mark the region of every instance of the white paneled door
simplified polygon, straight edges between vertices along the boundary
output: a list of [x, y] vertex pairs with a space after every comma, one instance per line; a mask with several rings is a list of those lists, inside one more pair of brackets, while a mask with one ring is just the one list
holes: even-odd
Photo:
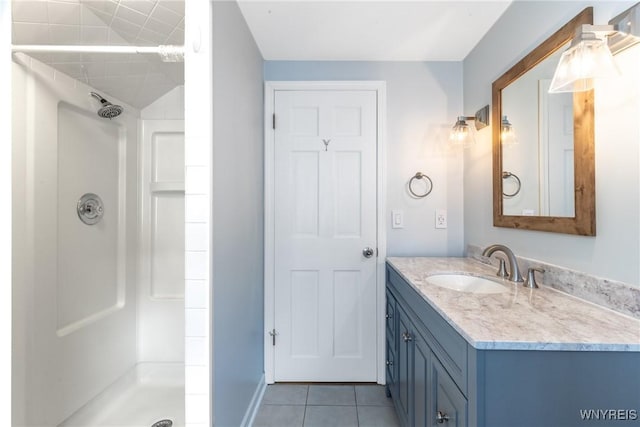
[[274, 381], [376, 381], [376, 243], [377, 217], [376, 213], [377, 111], [377, 91], [296, 90], [275, 92], [274, 229], [274, 320], [275, 332]]
[[574, 180], [574, 146], [573, 93], [553, 94], [549, 95], [550, 80], [540, 80], [539, 84], [540, 110], [539, 114], [540, 138], [540, 180], [541, 184], [540, 205], [541, 215], [546, 215], [562, 217], [571, 217], [575, 215]]

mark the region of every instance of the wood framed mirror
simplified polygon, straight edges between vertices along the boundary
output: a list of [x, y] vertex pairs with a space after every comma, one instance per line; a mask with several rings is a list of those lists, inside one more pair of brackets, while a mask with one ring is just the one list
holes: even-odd
[[[593, 23], [593, 7], [584, 10], [523, 58], [492, 84], [493, 200], [494, 226], [591, 236], [595, 235], [595, 176], [594, 129], [594, 90], [564, 94], [548, 94], [548, 87], [560, 55], [569, 45], [579, 25]], [[503, 118], [512, 125], [516, 135], [515, 139], [503, 137]]]

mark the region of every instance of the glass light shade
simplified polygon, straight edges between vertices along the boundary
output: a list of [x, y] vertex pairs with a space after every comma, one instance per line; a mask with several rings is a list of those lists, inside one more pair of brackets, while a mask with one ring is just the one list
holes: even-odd
[[453, 144], [458, 145], [468, 146], [474, 143], [475, 141], [472, 131], [470, 127], [466, 122], [464, 116], [458, 117], [456, 124], [452, 128], [450, 135], [450, 140]]
[[503, 116], [501, 123], [501, 141], [502, 145], [514, 145], [518, 143], [514, 127], [508, 120], [507, 116]]
[[575, 92], [586, 91], [594, 88], [593, 78], [607, 78], [616, 76], [620, 74], [610, 50], [607, 45], [606, 41], [595, 38], [590, 38], [585, 34], [580, 42], [566, 50], [562, 55], [550, 86], [549, 93]]

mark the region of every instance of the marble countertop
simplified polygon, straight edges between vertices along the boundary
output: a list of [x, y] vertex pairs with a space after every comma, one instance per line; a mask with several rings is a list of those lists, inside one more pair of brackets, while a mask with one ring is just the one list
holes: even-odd
[[[558, 291], [539, 282], [540, 288], [530, 289], [499, 278], [495, 274], [497, 268], [469, 258], [389, 257], [386, 262], [395, 270], [459, 333], [476, 349], [515, 350], [606, 351], [629, 351], [640, 352], [640, 320], [629, 317]], [[446, 289], [429, 283], [428, 276], [441, 273], [466, 273], [497, 281], [509, 288], [508, 292], [496, 294], [475, 294]]]

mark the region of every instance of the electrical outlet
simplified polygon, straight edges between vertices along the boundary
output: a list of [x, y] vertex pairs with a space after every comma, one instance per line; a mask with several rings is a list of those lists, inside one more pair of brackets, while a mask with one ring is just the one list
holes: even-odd
[[446, 229], [447, 227], [447, 210], [443, 209], [436, 209], [435, 214], [435, 228], [438, 229]]

